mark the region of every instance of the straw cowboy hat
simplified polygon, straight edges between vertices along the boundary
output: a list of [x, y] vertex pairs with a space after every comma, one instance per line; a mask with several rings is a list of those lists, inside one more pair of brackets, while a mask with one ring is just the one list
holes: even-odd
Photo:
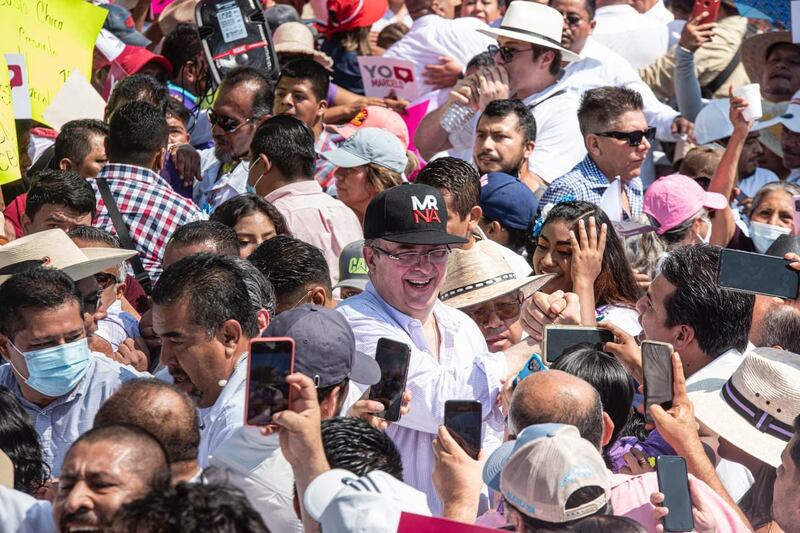
[[451, 252], [447, 266], [446, 281], [440, 292], [440, 300], [452, 307], [461, 308], [483, 303], [513, 291], [525, 288], [526, 293], [532, 293], [539, 289], [552, 278], [552, 273], [519, 279], [498, 250], [489, 241], [483, 240], [475, 243], [469, 250], [455, 249]]
[[22, 237], [0, 247], [0, 285], [13, 275], [39, 266], [56, 268], [62, 271], [75, 281], [91, 276], [104, 270], [118, 265], [137, 254], [137, 251], [111, 248], [78, 248], [62, 229], [53, 229]]
[[305, 24], [298, 22], [285, 22], [276, 29], [273, 35], [273, 42], [276, 53], [297, 54], [302, 54], [310, 56], [329, 71], [333, 67], [333, 61], [330, 56], [314, 48], [314, 38], [312, 32]]
[[787, 31], [771, 31], [773, 32], [760, 33], [752, 36], [744, 40], [741, 47], [741, 60], [748, 76], [752, 83], [761, 83], [761, 78], [764, 66], [766, 62], [766, 55], [769, 48], [774, 45], [780, 43], [785, 43], [792, 44], [791, 32]]
[[563, 16], [553, 8], [534, 2], [517, 1], [509, 4], [499, 28], [482, 29], [477, 31], [494, 38], [506, 37], [560, 51], [562, 55], [562, 60], [568, 62], [582, 60], [581, 56], [562, 47], [561, 41], [563, 26]]
[[745, 452], [775, 467], [781, 464], [781, 453], [793, 435], [793, 421], [800, 413], [800, 356], [787, 351], [764, 347], [756, 349], [744, 356], [741, 364], [730, 378], [726, 379], [725, 368], [713, 369], [702, 379], [688, 386], [688, 395], [694, 405], [696, 418], [717, 434]]

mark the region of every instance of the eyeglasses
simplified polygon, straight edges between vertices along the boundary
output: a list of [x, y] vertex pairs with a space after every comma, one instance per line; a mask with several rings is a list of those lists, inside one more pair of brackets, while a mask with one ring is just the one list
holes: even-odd
[[504, 46], [488, 45], [488, 53], [494, 58], [499, 52], [499, 54], [505, 63], [510, 63], [516, 53], [521, 52], [533, 50], [533, 47], [528, 48], [524, 49], [519, 49], [511, 48]]
[[94, 274], [94, 277], [100, 287], [104, 290], [112, 286], [118, 282], [117, 277], [109, 273], [102, 272]]
[[517, 295], [517, 299], [513, 301], [491, 302], [491, 306], [483, 304], [473, 309], [467, 308], [461, 309], [479, 325], [483, 325], [489, 322], [492, 312], [502, 321], [516, 320], [520, 316], [523, 300], [523, 296], [521, 292]]
[[406, 267], [415, 265], [419, 263], [423, 256], [432, 264], [442, 264], [447, 262], [450, 250], [449, 246], [444, 248], [439, 248], [431, 250], [427, 252], [403, 252], [393, 253], [373, 245], [369, 247], [386, 256], [400, 265]]
[[638, 147], [642, 142], [642, 140], [646, 138], [649, 143], [654, 142], [656, 131], [656, 127], [650, 127], [643, 131], [622, 132], [616, 131], [612, 131], [597, 133], [598, 136], [627, 141], [628, 145], [632, 147]]
[[240, 121], [227, 117], [219, 115], [212, 110], [208, 110], [208, 115], [209, 121], [212, 126], [217, 126], [227, 133], [233, 133], [245, 125], [256, 119], [250, 118], [244, 121]]

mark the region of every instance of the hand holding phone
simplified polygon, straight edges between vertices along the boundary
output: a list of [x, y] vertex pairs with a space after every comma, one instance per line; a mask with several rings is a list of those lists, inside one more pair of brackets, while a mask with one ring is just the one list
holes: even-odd
[[254, 338], [250, 342], [246, 388], [245, 424], [252, 426], [272, 426], [272, 419], [275, 414], [288, 408], [291, 400], [291, 390], [285, 378], [294, 371], [294, 353], [295, 347], [293, 339], [286, 337], [277, 337], [273, 338]]
[[689, 487], [688, 474], [685, 459], [679, 456], [658, 456], [656, 462], [656, 466], [659, 490], [664, 496], [663, 506], [667, 507], [669, 511], [663, 519], [664, 530], [668, 532], [682, 532], [694, 530], [693, 507]]
[[693, 11], [689, 21], [693, 20], [704, 12], [709, 14], [698, 22], [702, 24], [714, 22], [718, 19], [721, 0], [695, 0]]
[[444, 424], [452, 436], [471, 458], [477, 460], [481, 448], [482, 438], [482, 412], [480, 400], [450, 400], [445, 402]]
[[782, 258], [760, 254], [728, 249], [721, 249], [720, 256], [717, 283], [721, 287], [749, 293], [762, 294], [788, 299], [797, 299], [800, 286], [800, 274], [789, 266], [791, 262]]
[[403, 394], [405, 390], [410, 360], [411, 351], [408, 345], [386, 338], [380, 338], [377, 344], [376, 353], [376, 360], [381, 370], [381, 377], [378, 383], [370, 387], [369, 399], [383, 403], [384, 411], [374, 415], [396, 423], [399, 420]]
[[607, 329], [594, 327], [582, 326], [550, 325], [546, 325], [544, 331], [543, 350], [546, 363], [551, 364], [575, 347], [580, 344], [587, 344], [599, 350], [603, 350], [604, 343], [614, 341], [614, 334]]
[[674, 379], [672, 361], [673, 348], [671, 344], [652, 341], [643, 341], [641, 345], [644, 395], [645, 399], [645, 417], [648, 422], [653, 422], [648, 411], [651, 405], [657, 404], [666, 410], [672, 408]]

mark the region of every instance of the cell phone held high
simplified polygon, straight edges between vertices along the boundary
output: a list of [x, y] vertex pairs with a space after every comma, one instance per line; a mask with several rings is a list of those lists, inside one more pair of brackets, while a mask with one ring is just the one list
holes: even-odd
[[450, 434], [469, 456], [477, 460], [481, 448], [482, 438], [482, 410], [480, 401], [474, 400], [450, 400], [445, 402], [444, 423]]
[[743, 292], [769, 295], [789, 299], [797, 299], [800, 286], [800, 274], [789, 266], [791, 261], [778, 257], [729, 249], [722, 249], [720, 254], [717, 284], [721, 287]]
[[721, 0], [695, 0], [693, 11], [689, 20], [692, 20], [704, 12], [709, 14], [698, 23], [702, 24], [714, 22], [718, 19]]
[[665, 409], [671, 409], [673, 398], [673, 384], [674, 378], [673, 374], [672, 361], [673, 348], [671, 344], [652, 341], [643, 341], [641, 345], [644, 395], [645, 401], [645, 417], [648, 422], [652, 422], [649, 412], [650, 406], [656, 404]]
[[580, 345], [584, 345], [599, 350], [603, 350], [603, 345], [607, 342], [613, 342], [615, 336], [609, 330], [601, 328], [582, 326], [550, 325], [546, 325], [544, 329], [543, 344], [543, 351], [546, 363], [551, 364], [563, 355], [571, 351]]
[[294, 362], [295, 344], [293, 339], [286, 337], [276, 337], [272, 338], [255, 338], [250, 341], [249, 349], [246, 390], [245, 424], [251, 426], [268, 426], [273, 425], [273, 417], [276, 413], [288, 409], [291, 399], [291, 390], [286, 379], [294, 370]]
[[694, 526], [691, 497], [686, 463], [684, 458], [679, 456], [658, 456], [656, 460], [656, 467], [659, 490], [664, 496], [663, 505], [670, 511], [663, 519], [664, 530], [668, 532], [684, 532], [694, 530]]
[[411, 351], [408, 345], [386, 338], [379, 338], [377, 345], [375, 358], [381, 370], [381, 378], [378, 383], [370, 387], [369, 399], [383, 403], [384, 411], [374, 415], [395, 422], [399, 420], [403, 394], [405, 389], [409, 367]]

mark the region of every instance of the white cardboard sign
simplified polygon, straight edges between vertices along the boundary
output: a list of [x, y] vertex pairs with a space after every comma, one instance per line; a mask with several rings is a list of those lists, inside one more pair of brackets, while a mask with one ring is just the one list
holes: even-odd
[[10, 54], [4, 54], [8, 66], [11, 90], [11, 96], [15, 119], [32, 119], [32, 113], [28, 83], [28, 73], [24, 54]]

